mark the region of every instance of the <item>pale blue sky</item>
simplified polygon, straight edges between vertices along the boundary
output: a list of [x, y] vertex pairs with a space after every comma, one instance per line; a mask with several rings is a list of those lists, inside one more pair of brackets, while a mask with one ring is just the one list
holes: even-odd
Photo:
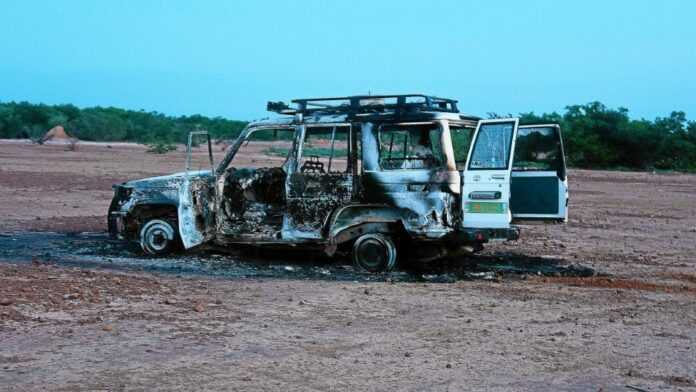
[[249, 120], [266, 116], [265, 101], [300, 97], [379, 93], [422, 92], [459, 99], [461, 110], [473, 114], [561, 111], [565, 105], [599, 100], [611, 106], [628, 106], [633, 117], [667, 116], [671, 110], [684, 110], [691, 119], [696, 115], [696, 0], [517, 1], [377, 1], [54, 1], [4, 0], [0, 6], [0, 101], [21, 100], [49, 103], [73, 103], [81, 107], [97, 105], [161, 111], [168, 114], [202, 114]]

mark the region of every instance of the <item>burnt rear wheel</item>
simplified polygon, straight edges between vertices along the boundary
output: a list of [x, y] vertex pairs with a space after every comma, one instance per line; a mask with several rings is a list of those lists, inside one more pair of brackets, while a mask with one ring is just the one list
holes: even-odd
[[361, 235], [355, 242], [353, 246], [352, 253], [353, 264], [357, 269], [372, 272], [383, 272], [393, 270], [396, 265], [397, 252], [395, 244], [388, 236], [377, 233]]
[[145, 223], [140, 230], [140, 243], [144, 252], [151, 255], [162, 255], [170, 253], [176, 248], [178, 237], [173, 225], [165, 220], [153, 219]]

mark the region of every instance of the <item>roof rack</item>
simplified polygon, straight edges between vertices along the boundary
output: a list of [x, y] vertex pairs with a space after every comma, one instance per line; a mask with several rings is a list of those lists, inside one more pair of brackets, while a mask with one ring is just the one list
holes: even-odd
[[439, 112], [459, 113], [456, 100], [419, 94], [404, 94], [400, 95], [364, 95], [340, 97], [297, 99], [290, 101], [297, 107], [291, 107], [283, 102], [268, 102], [267, 110], [281, 114], [287, 114], [291, 115], [298, 114], [308, 115], [315, 114], [346, 114], [350, 115], [365, 114], [393, 113], [398, 116], [403, 113], [410, 113], [422, 111]]

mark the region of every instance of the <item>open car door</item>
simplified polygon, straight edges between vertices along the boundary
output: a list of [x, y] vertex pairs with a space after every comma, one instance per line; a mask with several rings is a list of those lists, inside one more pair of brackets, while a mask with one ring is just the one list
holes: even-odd
[[[215, 234], [213, 230], [215, 221], [214, 204], [216, 198], [215, 193], [215, 174], [210, 135], [204, 131], [195, 131], [189, 133], [186, 162], [186, 172], [179, 191], [178, 221], [179, 227], [179, 232], [182, 243], [186, 249], [196, 246], [213, 238]], [[206, 177], [192, 177], [191, 172], [191, 165], [193, 140], [194, 136], [203, 136], [207, 138], [208, 155], [210, 167], [210, 175]]]
[[464, 229], [506, 229], [510, 227], [511, 217], [509, 205], [512, 158], [518, 125], [518, 119], [479, 120], [473, 139], [462, 178], [462, 190], [461, 194], [463, 215], [462, 224]]
[[514, 157], [512, 169], [511, 195], [510, 204], [513, 220], [528, 220], [562, 222], [567, 221], [568, 185], [561, 131], [559, 126], [555, 124], [532, 125], [520, 126], [517, 135], [514, 150]]

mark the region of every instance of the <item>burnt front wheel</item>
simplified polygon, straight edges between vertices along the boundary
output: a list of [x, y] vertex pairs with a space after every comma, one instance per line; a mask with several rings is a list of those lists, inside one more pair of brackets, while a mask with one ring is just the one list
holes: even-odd
[[372, 272], [383, 272], [393, 270], [396, 265], [397, 251], [394, 243], [388, 236], [381, 234], [376, 233], [372, 234], [367, 234], [363, 235], [356, 240], [353, 246], [352, 253], [353, 264], [357, 269]]
[[140, 243], [144, 252], [150, 255], [162, 255], [167, 254], [173, 251], [177, 244], [177, 234], [172, 224], [164, 220], [154, 219], [145, 223], [140, 230]]

